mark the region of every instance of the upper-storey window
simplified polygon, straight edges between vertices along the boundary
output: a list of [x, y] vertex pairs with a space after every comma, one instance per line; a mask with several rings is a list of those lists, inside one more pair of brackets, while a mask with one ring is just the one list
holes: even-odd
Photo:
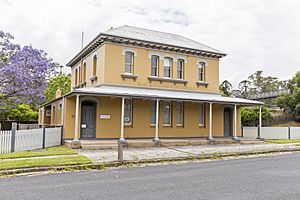
[[75, 85], [79, 84], [78, 83], [78, 69], [75, 69]]
[[203, 62], [199, 62], [198, 65], [198, 81], [206, 81], [204, 80], [205, 78], [205, 63]]
[[184, 60], [180, 59], [178, 59], [177, 64], [177, 79], [183, 79], [183, 75], [184, 71], [183, 73], [184, 69]]
[[164, 59], [164, 77], [169, 78], [171, 78], [172, 66], [172, 58], [167, 58], [169, 57], [165, 58]]
[[93, 60], [93, 76], [96, 76], [97, 72], [97, 55], [94, 55]]
[[82, 82], [85, 82], [86, 80], [86, 62], [85, 64], [84, 62], [83, 67], [82, 74], [83, 72], [82, 77]]
[[79, 83], [83, 82], [82, 81], [82, 67], [79, 67]]
[[126, 53], [125, 51], [125, 73], [133, 73], [133, 68], [134, 58], [134, 54], [131, 52], [127, 51]]
[[158, 76], [158, 71], [159, 61], [159, 57], [154, 55], [152, 56], [151, 57], [151, 76]]

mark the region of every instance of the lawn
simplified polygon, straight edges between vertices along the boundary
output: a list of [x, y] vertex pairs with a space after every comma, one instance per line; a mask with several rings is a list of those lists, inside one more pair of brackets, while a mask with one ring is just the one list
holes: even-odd
[[274, 143], [278, 144], [282, 144], [295, 143], [300, 143], [300, 139], [265, 139], [266, 142]]
[[23, 168], [42, 167], [60, 166], [71, 165], [91, 164], [92, 162], [91, 160], [83, 156], [75, 155], [73, 156], [60, 157], [52, 158], [42, 158], [19, 160], [0, 161], [0, 170], [18, 169]]
[[7, 154], [0, 154], [0, 162], [1, 160], [2, 159], [18, 158], [37, 157], [47, 156], [64, 155], [68, 155], [77, 154], [76, 152], [71, 149], [68, 148], [63, 146], [58, 146], [54, 147], [50, 147], [43, 149], [28, 151], [18, 152]]

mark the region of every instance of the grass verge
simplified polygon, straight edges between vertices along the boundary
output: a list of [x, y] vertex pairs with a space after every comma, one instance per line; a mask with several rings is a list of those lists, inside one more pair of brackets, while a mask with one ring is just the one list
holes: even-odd
[[71, 149], [68, 148], [63, 146], [57, 146], [55, 147], [50, 147], [43, 149], [28, 151], [18, 152], [7, 154], [0, 154], [0, 160], [3, 159], [24, 158], [33, 157], [51, 156], [60, 155], [70, 155], [77, 154], [76, 152]]
[[50, 158], [42, 158], [34, 159], [18, 160], [0, 161], [0, 170], [18, 169], [25, 168], [42, 167], [61, 166], [72, 165], [76, 165], [91, 164], [92, 162], [91, 160], [83, 156], [75, 155], [73, 156], [64, 157]]
[[280, 144], [297, 143], [300, 143], [300, 139], [265, 139], [265, 142]]

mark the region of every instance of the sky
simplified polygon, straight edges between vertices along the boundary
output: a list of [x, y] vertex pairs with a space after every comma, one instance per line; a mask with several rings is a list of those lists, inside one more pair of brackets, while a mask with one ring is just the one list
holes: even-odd
[[123, 25], [129, 25], [161, 31], [179, 34], [227, 53], [228, 55], [220, 60], [220, 81], [227, 79], [235, 86], [257, 70], [263, 70], [264, 74], [277, 77], [283, 80], [291, 78], [300, 68], [300, 1], [296, 0], [175, 0], [171, 1], [165, 0], [121, 0], [117, 1], [109, 0], [0, 0], [0, 29], [15, 36], [14, 42], [23, 45], [31, 45], [36, 48], [44, 50], [56, 61], [64, 66], [81, 48], [81, 32], [84, 31], [84, 44], [86, 44], [99, 33], [107, 30], [112, 27], [117, 27]]

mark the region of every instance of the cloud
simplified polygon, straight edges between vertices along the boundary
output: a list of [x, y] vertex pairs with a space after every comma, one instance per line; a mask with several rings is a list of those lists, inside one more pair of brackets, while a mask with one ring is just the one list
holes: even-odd
[[257, 70], [263, 70], [265, 74], [279, 77], [283, 79], [288, 79], [299, 69], [300, 61], [298, 54], [300, 50], [300, 14], [298, 10], [300, 3], [296, 0], [283, 1], [279, 0], [225, 0], [180, 0], [176, 1], [166, 0], [124, 0], [120, 1], [100, 0], [51, 0], [47, 1], [33, 0], [22, 1], [18, 0], [1, 0], [0, 5], [0, 29], [13, 34], [17, 43], [24, 45], [31, 44], [37, 48], [44, 49], [49, 55], [62, 64], [66, 63], [80, 50], [81, 38], [81, 31], [85, 31], [85, 45], [99, 33], [112, 27], [116, 27], [124, 24], [179, 34], [226, 52], [228, 55], [220, 61], [221, 80], [227, 79], [235, 84]]

